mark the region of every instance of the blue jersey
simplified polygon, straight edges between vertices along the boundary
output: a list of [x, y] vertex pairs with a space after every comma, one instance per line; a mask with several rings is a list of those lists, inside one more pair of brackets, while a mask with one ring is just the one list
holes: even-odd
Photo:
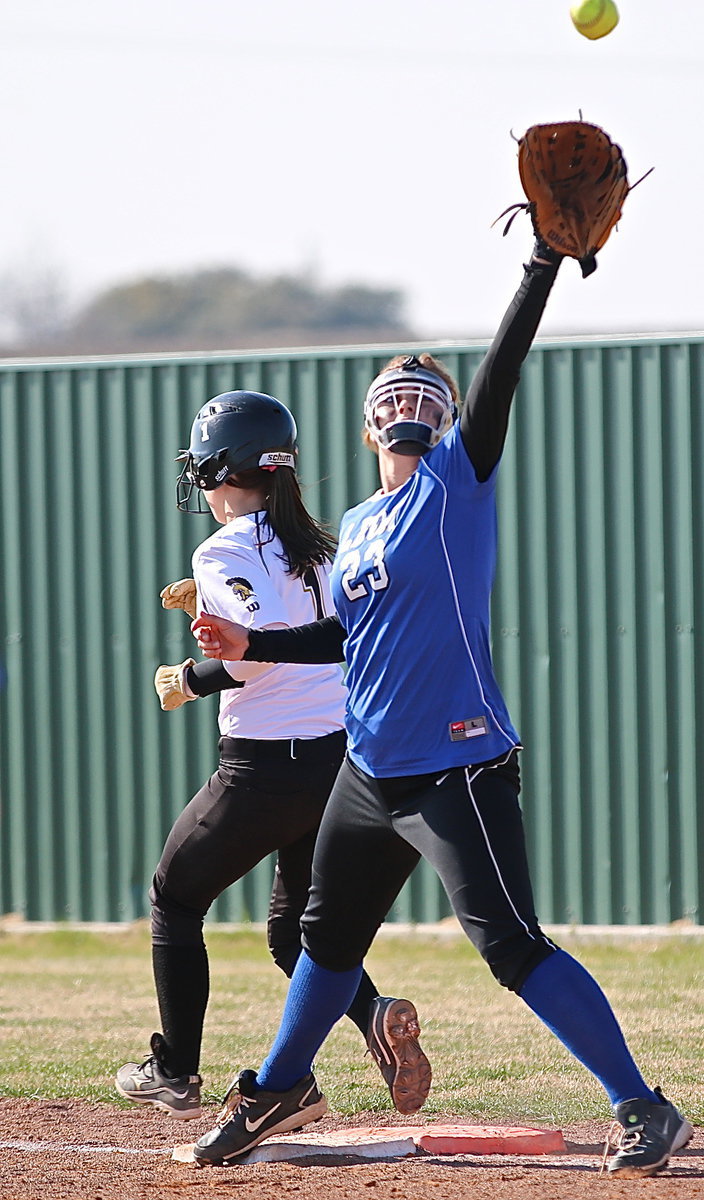
[[331, 582], [335, 607], [346, 633], [348, 753], [357, 766], [375, 778], [420, 774], [493, 759], [520, 743], [493, 672], [489, 643], [490, 598], [496, 559], [495, 469], [486, 482], [478, 482], [460, 435], [459, 422], [421, 462], [408, 481], [390, 494], [378, 493], [344, 514]]

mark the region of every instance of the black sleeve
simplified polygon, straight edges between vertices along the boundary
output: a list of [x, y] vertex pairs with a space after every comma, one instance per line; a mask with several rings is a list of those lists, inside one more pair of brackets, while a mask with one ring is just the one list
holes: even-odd
[[202, 697], [211, 695], [229, 689], [243, 687], [245, 682], [234, 680], [220, 660], [204, 659], [187, 668], [185, 675], [186, 682], [193, 694]]
[[470, 386], [460, 418], [460, 433], [479, 482], [488, 478], [501, 457], [505, 441], [511, 404], [520, 376], [520, 369], [533, 341], [561, 260], [553, 255], [555, 261], [543, 265], [533, 260], [525, 266], [523, 279], [505, 314], [499, 329]]
[[343, 647], [346, 636], [344, 629], [337, 616], [330, 616], [309, 624], [281, 629], [251, 630], [249, 636], [249, 647], [243, 657], [245, 661], [298, 663], [307, 664], [339, 663], [344, 659]]

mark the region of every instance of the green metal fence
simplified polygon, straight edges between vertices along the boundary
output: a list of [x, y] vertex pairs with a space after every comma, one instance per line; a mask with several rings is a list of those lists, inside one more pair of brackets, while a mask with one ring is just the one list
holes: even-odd
[[[182, 660], [192, 648], [186, 617], [161, 610], [157, 595], [165, 582], [189, 573], [191, 550], [212, 529], [208, 519], [179, 514], [174, 505], [175, 454], [186, 441], [194, 412], [207, 397], [238, 386], [271, 392], [291, 406], [299, 425], [301, 474], [309, 507], [332, 521], [376, 486], [375, 459], [360, 445], [361, 402], [370, 378], [396, 346], [303, 352], [0, 364], [0, 803], [0, 909], [33, 920], [128, 920], [145, 915], [149, 879], [171, 821], [214, 766], [217, 734], [214, 699], [162, 714], [151, 685], [157, 664]], [[703, 612], [704, 337], [538, 341], [523, 371], [499, 484], [500, 550], [493, 618], [493, 642], [498, 671], [523, 740], [523, 801], [540, 916], [545, 922], [650, 923], [701, 919], [704, 836], [698, 801], [704, 782], [704, 753], [697, 731], [704, 708], [704, 656], [696, 650]], [[211, 915], [217, 920], [264, 920], [271, 876], [269, 861], [219, 899]], [[450, 911], [433, 873], [421, 864], [399, 899], [391, 919], [435, 922]], [[481, 344], [433, 346], [466, 388], [484, 350]]]

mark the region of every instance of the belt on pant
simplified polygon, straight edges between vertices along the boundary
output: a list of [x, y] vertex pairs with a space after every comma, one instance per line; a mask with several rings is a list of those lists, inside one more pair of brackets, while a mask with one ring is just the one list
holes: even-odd
[[225, 759], [251, 759], [255, 758], [271, 761], [295, 760], [300, 761], [314, 761], [324, 759], [329, 752], [339, 746], [341, 752], [346, 742], [346, 734], [344, 730], [339, 730], [330, 734], [310, 739], [297, 738], [287, 739], [254, 739], [221, 737], [219, 741], [220, 754]]

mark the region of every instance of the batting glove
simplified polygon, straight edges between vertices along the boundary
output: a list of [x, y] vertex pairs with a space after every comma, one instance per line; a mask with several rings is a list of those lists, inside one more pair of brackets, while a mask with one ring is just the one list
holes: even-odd
[[190, 658], [176, 666], [162, 665], [157, 668], [154, 679], [154, 686], [160, 701], [161, 710], [172, 711], [187, 702], [198, 698], [189, 690], [185, 677], [187, 669], [195, 664], [195, 660]]
[[190, 578], [186, 578], [167, 585], [160, 593], [162, 605], [166, 609], [183, 609], [191, 619], [195, 619], [197, 608], [197, 599], [196, 586], [194, 580]]

